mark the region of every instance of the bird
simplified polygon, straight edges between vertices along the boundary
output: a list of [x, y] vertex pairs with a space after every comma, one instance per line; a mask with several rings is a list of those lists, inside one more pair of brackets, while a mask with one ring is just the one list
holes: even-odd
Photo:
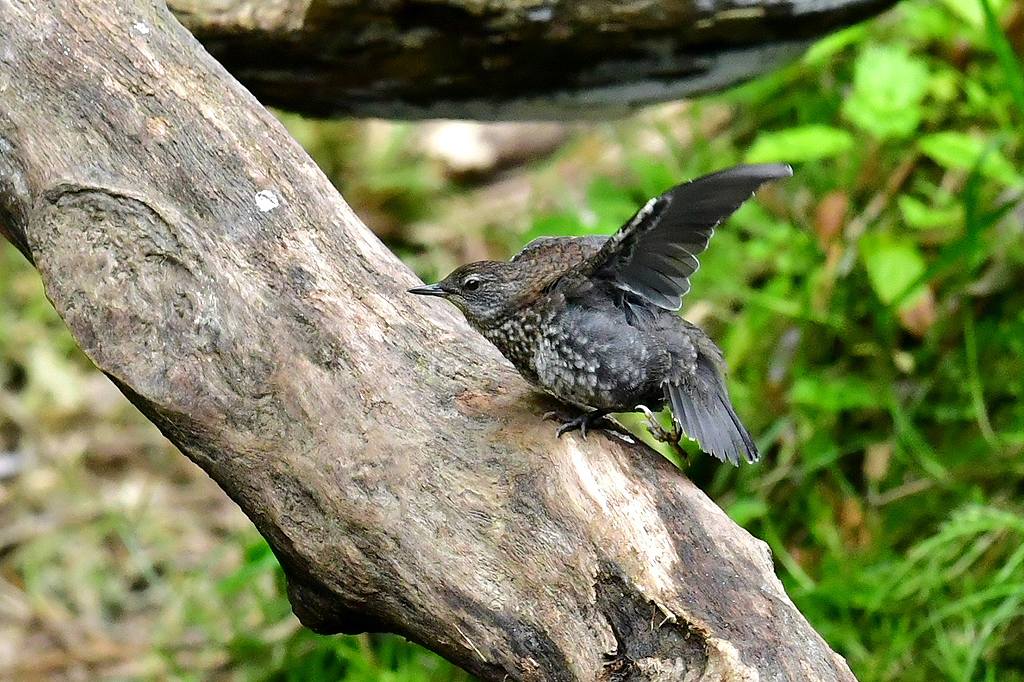
[[[785, 163], [734, 166], [675, 186], [645, 203], [613, 236], [537, 237], [508, 261], [478, 261], [461, 266], [437, 283], [410, 288], [411, 294], [442, 297], [457, 307], [473, 328], [494, 344], [530, 384], [583, 411], [559, 426], [557, 437], [578, 429], [583, 437], [611, 413], [643, 412], [651, 432], [658, 439], [678, 443], [683, 434], [696, 441], [704, 452], [735, 465], [759, 460], [759, 449], [736, 413], [726, 388], [724, 354], [705, 332], [678, 314], [694, 273], [715, 229], [766, 183], [790, 177], [793, 169]], [[667, 406], [672, 416], [672, 431], [662, 428], [653, 415]]]

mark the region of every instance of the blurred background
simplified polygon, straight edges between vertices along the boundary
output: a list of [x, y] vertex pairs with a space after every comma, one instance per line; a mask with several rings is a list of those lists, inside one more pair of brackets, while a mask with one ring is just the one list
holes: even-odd
[[[393, 250], [428, 281], [471, 259], [507, 257], [537, 235], [611, 233], [647, 198], [684, 179], [744, 161], [790, 161], [796, 176], [763, 192], [717, 233], [685, 304], [685, 316], [703, 325], [727, 353], [733, 401], [765, 454], [762, 464], [736, 469], [696, 457], [685, 471], [738, 522], [772, 546], [780, 575], [798, 607], [862, 680], [1024, 680], [1024, 171], [1024, 3], [979, 0], [907, 0], [882, 17], [828, 36], [789, 67], [718, 95], [653, 107], [618, 121], [580, 124], [321, 122], [280, 115], [358, 213]], [[45, 298], [36, 273], [11, 246], [0, 245], [0, 678], [449, 680], [469, 679], [443, 660], [395, 636], [318, 637], [300, 628], [285, 598], [282, 576], [268, 547], [237, 509], [202, 472], [172, 448], [84, 358]]]

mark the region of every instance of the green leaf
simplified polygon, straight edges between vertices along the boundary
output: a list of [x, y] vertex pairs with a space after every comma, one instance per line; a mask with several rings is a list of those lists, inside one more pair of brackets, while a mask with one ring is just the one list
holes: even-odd
[[823, 65], [849, 46], [863, 41], [868, 35], [868, 24], [863, 23], [849, 27], [826, 36], [818, 41], [807, 50], [803, 57], [804, 64], [812, 65]]
[[920, 124], [924, 114], [922, 103], [929, 88], [929, 69], [922, 59], [910, 56], [905, 48], [889, 46], [872, 46], [863, 50], [856, 61], [853, 92], [844, 103], [843, 112], [847, 118], [860, 128], [880, 139], [905, 138], [913, 134]]
[[976, 29], [985, 26], [985, 18], [986, 8], [982, 7], [984, 2], [989, 2], [992, 12], [996, 15], [1001, 14], [1007, 3], [1006, 0], [998, 0], [994, 2], [990, 0], [942, 0], [942, 3], [953, 13]]
[[[639, 156], [631, 156], [628, 160], [629, 167], [636, 179], [636, 184], [645, 196], [651, 197], [661, 193], [685, 179], [679, 172], [664, 162], [637, 155]], [[639, 207], [634, 205], [633, 210]]]
[[588, 228], [584, 226], [576, 213], [565, 212], [538, 216], [534, 219], [530, 230], [525, 233], [522, 238], [523, 246], [539, 236], [574, 236], [588, 233]]
[[631, 191], [614, 183], [609, 179], [603, 176], [595, 179], [587, 190], [587, 207], [582, 222], [587, 223], [593, 220], [593, 231], [600, 233], [610, 232], [616, 230], [634, 214], [642, 204], [643, 200], [638, 201]]
[[977, 0], [941, 0], [942, 4], [946, 6], [951, 12], [974, 27], [979, 28], [983, 25], [984, 21], [982, 10]]
[[738, 499], [728, 506], [727, 513], [737, 525], [745, 526], [752, 521], [765, 516], [768, 512], [768, 507], [764, 500], [750, 497], [744, 497]]
[[881, 407], [884, 403], [884, 397], [872, 384], [854, 376], [845, 376], [833, 377], [808, 375], [797, 379], [790, 390], [789, 399], [794, 404], [815, 407], [834, 412], [848, 410]]
[[[861, 238], [859, 247], [871, 285], [879, 299], [887, 305], [894, 302], [905, 290], [916, 282], [926, 270], [926, 262], [914, 242], [907, 240], [900, 240], [886, 233], [868, 233]], [[907, 296], [903, 297], [904, 305], [912, 305], [924, 291], [923, 285]]]
[[778, 131], [761, 133], [756, 139], [746, 156], [747, 163], [786, 162], [802, 162], [836, 157], [850, 150], [854, 145], [853, 135], [844, 130], [823, 125], [808, 125]]
[[1019, 114], [1024, 116], [1024, 69], [1012, 46], [1001, 28], [998, 18], [1002, 3], [997, 3], [992, 0], [980, 0], [980, 8], [983, 13], [986, 31], [991, 48], [995, 53], [1003, 71], [1007, 86], [1019, 110]]
[[1021, 176], [1015, 167], [997, 150], [992, 148], [986, 140], [960, 132], [949, 131], [928, 135], [920, 139], [918, 144], [921, 151], [941, 166], [949, 169], [970, 170], [981, 162], [980, 173], [984, 176], [1007, 185], [1015, 185], [1021, 183]]
[[962, 225], [964, 221], [964, 211], [962, 205], [940, 206], [929, 205], [917, 198], [909, 195], [902, 195], [897, 198], [897, 203], [905, 223], [915, 229], [928, 230], [951, 228]]
[[[902, 3], [901, 10], [904, 16], [901, 35], [916, 42], [925, 43], [930, 41], [943, 40], [947, 41], [956, 36], [965, 28], [963, 20], [959, 17], [955, 16], [939, 3], [932, 2], [916, 3]], [[966, 0], [970, 3], [975, 0]]]

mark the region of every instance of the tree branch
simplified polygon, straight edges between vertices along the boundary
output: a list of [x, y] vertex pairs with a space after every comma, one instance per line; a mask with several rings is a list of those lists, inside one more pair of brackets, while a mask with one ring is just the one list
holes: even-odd
[[89, 357], [182, 451], [209, 473], [257, 525], [284, 567], [295, 613], [319, 633], [392, 630], [424, 644], [487, 680], [700, 679], [853, 679], [849, 671], [796, 610], [773, 573], [768, 548], [739, 528], [677, 470], [645, 447], [603, 437], [557, 439], [539, 416], [547, 407], [449, 307], [403, 294], [416, 279], [364, 227], [285, 129], [214, 61], [160, 3], [149, 0], [32, 0], [0, 5], [0, 225], [37, 266], [52, 301]]
[[349, 114], [390, 117], [527, 118], [595, 117], [622, 114], [640, 105], [714, 90], [765, 72], [798, 55], [814, 38], [882, 11], [896, 0], [678, 0], [674, 2], [608, 2], [604, 0], [578, 0], [570, 3], [461, 0], [397, 0], [385, 3], [333, 0], [169, 0], [169, 4], [183, 22], [226, 67], [264, 103], [311, 115]]

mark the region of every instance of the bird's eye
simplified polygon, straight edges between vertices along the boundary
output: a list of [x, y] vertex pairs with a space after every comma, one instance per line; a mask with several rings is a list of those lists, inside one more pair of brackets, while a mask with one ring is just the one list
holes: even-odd
[[468, 291], [474, 291], [480, 288], [481, 283], [481, 279], [475, 276], [471, 276], [466, 278], [463, 282], [463, 288]]

